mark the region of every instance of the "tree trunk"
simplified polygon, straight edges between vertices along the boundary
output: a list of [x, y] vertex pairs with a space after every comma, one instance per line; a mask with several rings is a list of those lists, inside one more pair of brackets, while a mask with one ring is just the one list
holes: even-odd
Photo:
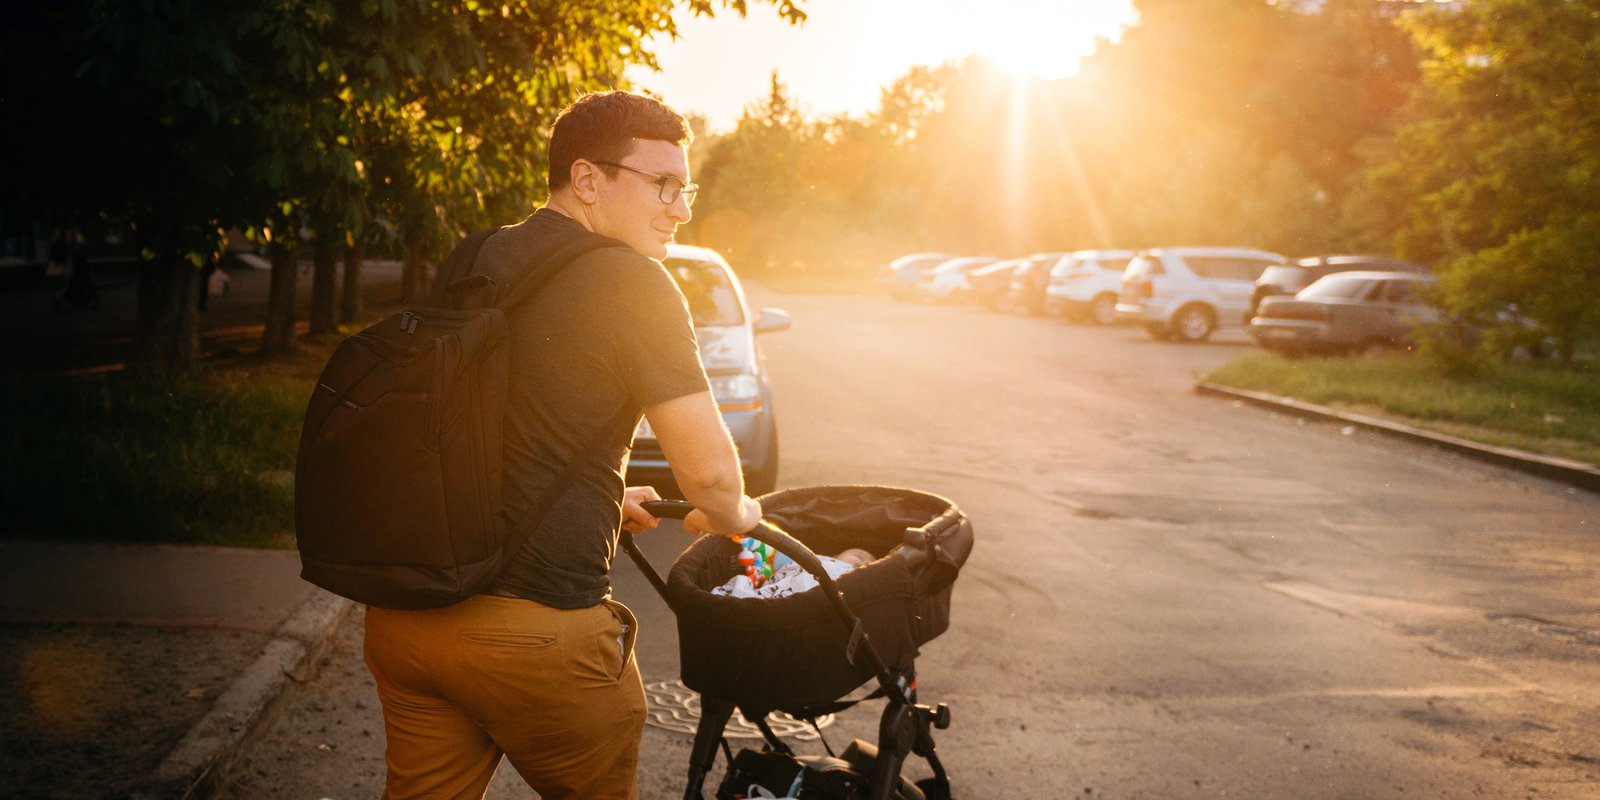
[[199, 293], [207, 288], [201, 285], [201, 271], [185, 259], [172, 259], [172, 282], [175, 308], [174, 331], [170, 352], [171, 372], [190, 376], [198, 371], [201, 358], [199, 334]]
[[359, 237], [355, 237], [347, 247], [344, 254], [344, 264], [340, 311], [340, 322], [344, 324], [354, 324], [362, 321], [364, 314], [361, 280], [362, 263], [364, 258], [365, 242]]
[[153, 260], [142, 263], [139, 268], [136, 299], [138, 323], [133, 362], [140, 371], [155, 374], [164, 374], [168, 367], [166, 356], [174, 327], [176, 307], [173, 296], [173, 273], [169, 258], [163, 253]]
[[401, 302], [405, 304], [418, 304], [424, 301], [429, 291], [428, 268], [425, 258], [426, 246], [422, 241], [407, 239], [405, 246], [401, 286]]
[[337, 329], [336, 305], [337, 261], [339, 243], [335, 227], [330, 225], [317, 230], [313, 244], [312, 258], [313, 262], [313, 279], [310, 309], [310, 325], [309, 332], [312, 336], [335, 333]]
[[165, 251], [156, 259], [141, 266], [137, 288], [138, 328], [133, 364], [141, 371], [159, 375], [195, 373], [199, 367], [198, 312], [198, 271], [188, 262]]
[[295, 316], [295, 294], [297, 278], [297, 265], [294, 250], [282, 241], [276, 240], [269, 245], [271, 266], [269, 296], [266, 320], [260, 351], [262, 355], [267, 356], [294, 352], [296, 345]]

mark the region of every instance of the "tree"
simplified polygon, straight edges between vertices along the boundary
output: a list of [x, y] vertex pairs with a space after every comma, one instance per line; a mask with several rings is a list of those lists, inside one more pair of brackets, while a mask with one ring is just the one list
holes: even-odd
[[[0, 128], [0, 155], [10, 167], [0, 179], [0, 203], [10, 215], [43, 220], [102, 218], [137, 242], [147, 264], [140, 274], [141, 351], [151, 369], [193, 370], [198, 357], [195, 271], [218, 252], [224, 227], [251, 228], [272, 250], [275, 275], [263, 352], [293, 347], [293, 273], [293, 251], [307, 223], [324, 242], [335, 243], [374, 219], [373, 201], [412, 206], [403, 238], [418, 250], [440, 247], [465, 228], [528, 213], [543, 186], [540, 126], [583, 90], [620, 85], [627, 63], [654, 64], [646, 46], [649, 36], [674, 33], [673, 0], [482, 3], [472, 0], [376, 0], [359, 4], [296, 0], [267, 4], [245, 0], [69, 0], [51, 4], [10, 4], [0, 15], [0, 52], [6, 107], [22, 110]], [[746, 0], [683, 0], [695, 12], [746, 11]], [[320, 328], [331, 318], [332, 290], [325, 276], [314, 293]], [[787, 20], [804, 18], [795, 0], [769, 0]], [[367, 170], [367, 153], [395, 155], [381, 175]], [[107, 137], [98, 129], [104, 119], [113, 121], [117, 135]], [[389, 182], [381, 193], [370, 183], [375, 177]]]
[[1412, 12], [1405, 22], [1426, 54], [1424, 82], [1392, 147], [1379, 154], [1370, 174], [1377, 196], [1388, 198], [1387, 228], [1404, 255], [1440, 265], [1445, 303], [1463, 315], [1485, 317], [1511, 303], [1557, 338], [1562, 358], [1570, 360], [1577, 338], [1600, 330], [1600, 235], [1600, 77], [1600, 0], [1475, 0], [1456, 12]]

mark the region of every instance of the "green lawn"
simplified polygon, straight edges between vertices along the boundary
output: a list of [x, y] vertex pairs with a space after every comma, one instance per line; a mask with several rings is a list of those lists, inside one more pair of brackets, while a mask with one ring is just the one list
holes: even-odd
[[1587, 359], [1566, 367], [1551, 361], [1513, 361], [1486, 366], [1471, 377], [1447, 376], [1424, 358], [1404, 354], [1381, 358], [1318, 358], [1290, 359], [1266, 353], [1250, 353], [1204, 377], [1205, 381], [1287, 397], [1321, 405], [1400, 420], [1419, 427], [1482, 442], [1600, 464], [1600, 363]]
[[189, 380], [151, 380], [120, 373], [83, 377], [44, 375], [7, 378], [7, 391], [0, 393], [0, 415], [12, 422], [0, 440], [6, 451], [0, 462], [0, 506], [8, 510], [0, 522], [0, 537], [48, 540], [150, 541], [268, 547], [292, 547], [293, 472], [304, 409], [326, 349], [312, 346], [297, 357], [269, 364], [246, 358]]

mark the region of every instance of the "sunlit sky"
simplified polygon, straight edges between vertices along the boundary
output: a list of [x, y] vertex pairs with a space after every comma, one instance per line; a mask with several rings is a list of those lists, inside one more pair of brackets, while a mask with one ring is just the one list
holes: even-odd
[[1017, 73], [1052, 79], [1076, 73], [1079, 59], [1093, 50], [1096, 37], [1115, 39], [1137, 17], [1130, 0], [806, 0], [801, 5], [809, 17], [799, 28], [783, 22], [770, 3], [751, 0], [747, 18], [726, 12], [711, 20], [680, 14], [680, 38], [653, 43], [662, 71], [637, 70], [629, 73], [636, 84], [654, 92], [681, 111], [706, 114], [714, 131], [731, 129], [744, 107], [765, 96], [770, 75], [775, 69], [808, 115], [861, 114], [876, 108], [882, 89], [915, 65], [933, 65], [975, 54], [986, 56]]

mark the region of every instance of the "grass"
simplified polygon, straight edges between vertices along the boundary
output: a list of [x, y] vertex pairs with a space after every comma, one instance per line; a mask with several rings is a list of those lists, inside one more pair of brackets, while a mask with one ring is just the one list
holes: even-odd
[[1452, 376], [1439, 371], [1428, 359], [1401, 355], [1379, 358], [1322, 358], [1290, 359], [1266, 353], [1251, 353], [1207, 375], [1206, 380], [1233, 387], [1292, 397], [1306, 402], [1405, 421], [1419, 427], [1481, 442], [1600, 464], [1600, 363], [1589, 359], [1566, 367], [1551, 361], [1512, 361], [1486, 365], [1470, 376]]
[[0, 522], [0, 537], [46, 540], [157, 542], [263, 547], [292, 547], [294, 468], [302, 419], [312, 384], [334, 342], [305, 341], [299, 355], [269, 362], [249, 355], [220, 359], [195, 378], [158, 380], [120, 373], [74, 377], [55, 375], [10, 376], [0, 398], [0, 415], [12, 422], [1, 440], [7, 450], [0, 462], [0, 506], [9, 511]]

